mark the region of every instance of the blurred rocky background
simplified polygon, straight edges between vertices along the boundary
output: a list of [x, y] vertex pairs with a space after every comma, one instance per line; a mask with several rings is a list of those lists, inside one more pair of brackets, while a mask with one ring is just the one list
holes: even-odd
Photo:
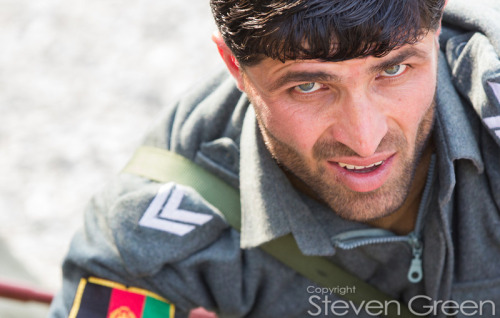
[[[61, 286], [60, 266], [73, 233], [82, 223], [82, 213], [88, 199], [122, 168], [162, 108], [175, 100], [205, 77], [223, 67], [210, 37], [215, 28], [207, 0], [0, 0], [0, 281], [20, 282], [54, 292]], [[0, 317], [43, 317], [47, 306], [23, 305], [24, 310], [34, 310], [24, 314], [14, 310], [19, 304], [1, 299], [0, 304]]]

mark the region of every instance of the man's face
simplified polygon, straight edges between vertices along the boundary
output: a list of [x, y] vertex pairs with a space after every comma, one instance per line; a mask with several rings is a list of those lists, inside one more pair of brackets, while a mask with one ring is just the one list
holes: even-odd
[[268, 149], [279, 163], [301, 180], [337, 213], [344, 218], [357, 221], [367, 221], [388, 215], [401, 206], [408, 193], [416, 166], [432, 127], [436, 81], [438, 47], [435, 34], [431, 32], [416, 45], [406, 45], [381, 58], [370, 57], [339, 62], [328, 62], [309, 60], [281, 62], [267, 58], [257, 65], [243, 68], [240, 84], [255, 107], [259, 125]]

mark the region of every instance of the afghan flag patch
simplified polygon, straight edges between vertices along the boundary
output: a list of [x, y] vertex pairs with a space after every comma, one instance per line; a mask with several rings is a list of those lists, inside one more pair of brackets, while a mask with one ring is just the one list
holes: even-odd
[[68, 318], [174, 318], [175, 306], [162, 297], [143, 289], [133, 287], [129, 287], [115, 282], [93, 277], [82, 278], [78, 287], [73, 306]]

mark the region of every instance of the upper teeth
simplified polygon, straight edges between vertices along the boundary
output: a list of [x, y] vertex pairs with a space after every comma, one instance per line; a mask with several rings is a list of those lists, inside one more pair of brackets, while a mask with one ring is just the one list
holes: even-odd
[[352, 170], [356, 169], [357, 170], [369, 168], [376, 166], [382, 165], [381, 164], [385, 161], [381, 161], [377, 162], [367, 166], [362, 166], [350, 165], [345, 163], [339, 162], [338, 163], [340, 167], [345, 168]]

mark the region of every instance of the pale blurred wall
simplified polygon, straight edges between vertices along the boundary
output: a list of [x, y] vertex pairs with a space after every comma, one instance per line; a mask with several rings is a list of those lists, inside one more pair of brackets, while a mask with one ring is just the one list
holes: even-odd
[[[207, 0], [0, 0], [0, 237], [12, 254], [0, 256], [4, 260], [11, 256], [23, 264], [39, 285], [50, 290], [57, 290], [61, 284], [59, 267], [73, 233], [82, 222], [82, 211], [90, 196], [101, 188], [111, 176], [120, 170], [162, 108], [174, 100], [208, 74], [222, 67], [218, 54], [209, 37], [215, 29]], [[0, 278], [10, 275], [0, 271]]]

